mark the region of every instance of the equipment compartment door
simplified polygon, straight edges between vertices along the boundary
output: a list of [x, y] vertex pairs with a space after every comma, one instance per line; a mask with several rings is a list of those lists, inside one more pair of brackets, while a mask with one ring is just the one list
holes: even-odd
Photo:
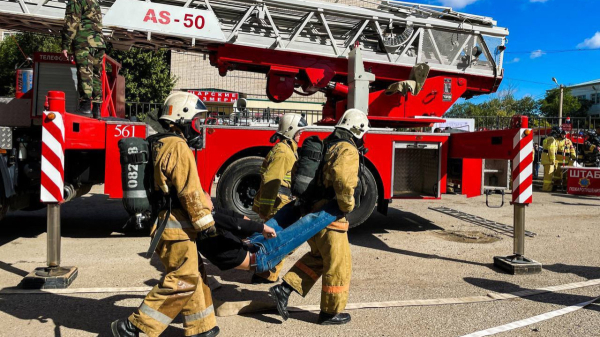
[[440, 198], [441, 160], [441, 143], [398, 142], [395, 142], [393, 149], [393, 166], [392, 189], [394, 198]]

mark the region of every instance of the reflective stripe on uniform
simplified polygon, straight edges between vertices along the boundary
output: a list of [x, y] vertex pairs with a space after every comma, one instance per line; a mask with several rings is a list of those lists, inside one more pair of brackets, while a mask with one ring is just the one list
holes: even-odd
[[261, 198], [259, 201], [259, 204], [262, 205], [274, 205], [275, 203], [275, 199], [265, 199]]
[[199, 228], [205, 227], [205, 226], [214, 221], [212, 214], [209, 214], [201, 218], [193, 223], [194, 227]]
[[129, 191], [124, 191], [124, 198], [146, 198], [148, 197], [146, 191], [144, 190], [131, 190]]
[[185, 316], [184, 315], [184, 320], [187, 324], [188, 323], [202, 319], [203, 319], [214, 313], [214, 307], [215, 306], [211, 305], [209, 307], [202, 311], [197, 313]]
[[336, 294], [343, 293], [349, 291], [349, 285], [343, 286], [329, 286], [323, 285], [322, 290], [323, 292], [332, 294]]
[[188, 221], [168, 220], [165, 226], [165, 228], [170, 229], [178, 229], [189, 228], [193, 228], [192, 224]]
[[295, 267], [296, 267], [306, 274], [312, 279], [315, 281], [319, 279], [319, 276], [311, 269], [303, 263], [299, 261], [297, 263], [296, 261]]
[[144, 303], [140, 306], [139, 310], [140, 312], [165, 325], [169, 325], [172, 321], [173, 319], [162, 313], [150, 307]]

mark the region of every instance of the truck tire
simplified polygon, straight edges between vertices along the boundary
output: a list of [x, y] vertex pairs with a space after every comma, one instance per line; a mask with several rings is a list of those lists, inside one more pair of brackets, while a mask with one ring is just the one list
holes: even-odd
[[258, 216], [252, 209], [254, 197], [258, 191], [261, 181], [259, 170], [265, 158], [254, 156], [239, 159], [231, 164], [220, 177], [217, 187], [217, 202], [219, 206], [234, 211], [251, 219], [256, 221], [260, 220]]
[[348, 214], [347, 218], [349, 222], [349, 227], [353, 228], [358, 226], [365, 222], [371, 215], [375, 209], [378, 198], [378, 190], [376, 181], [373, 175], [367, 167], [362, 170], [363, 174], [361, 179], [363, 186], [363, 195], [360, 202], [360, 206]]

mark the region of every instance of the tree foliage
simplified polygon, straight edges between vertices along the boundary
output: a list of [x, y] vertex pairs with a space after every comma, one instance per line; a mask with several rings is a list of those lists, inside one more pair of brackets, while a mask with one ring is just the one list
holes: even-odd
[[[588, 100], [581, 100], [573, 96], [570, 89], [565, 88], [563, 94], [563, 109], [562, 113], [563, 117], [586, 117], [591, 104], [584, 102]], [[558, 117], [559, 113], [560, 97], [560, 89], [556, 88], [548, 91], [545, 97], [539, 101], [540, 111], [544, 117]]]
[[[487, 116], [500, 117], [509, 117], [515, 115], [520, 115], [546, 117], [557, 117], [558, 113], [560, 93], [560, 89], [553, 89], [548, 91], [543, 99], [537, 100], [529, 96], [518, 99], [514, 95], [517, 90], [510, 89], [500, 92], [490, 99], [484, 102], [477, 104], [467, 102], [454, 104], [451, 108], [444, 116], [451, 118], [470, 118]], [[565, 89], [563, 99], [563, 117], [586, 117], [591, 105], [591, 101], [587, 100], [581, 100], [571, 95], [570, 89]]]
[[[174, 87], [175, 80], [170, 74], [170, 52], [166, 50], [146, 50], [134, 48], [128, 51], [119, 51], [109, 48], [107, 54], [122, 64], [120, 74], [126, 78], [126, 101], [160, 103], [165, 99]], [[13, 96], [15, 91], [15, 67], [23, 63], [26, 59], [23, 53], [31, 58], [34, 52], [61, 52], [60, 38], [51, 36], [29, 33], [19, 33], [0, 42], [0, 96]], [[23, 50], [22, 54], [18, 46]]]
[[133, 48], [128, 51], [109, 50], [109, 55], [122, 64], [120, 74], [124, 76], [126, 81], [126, 100], [129, 102], [139, 102], [162, 103], [174, 87], [176, 80], [170, 73], [170, 52], [166, 50], [149, 50]]
[[[34, 52], [61, 52], [60, 39], [55, 37], [30, 33], [23, 33], [14, 35], [4, 39], [0, 44], [0, 96], [12, 96], [15, 92], [16, 73], [15, 72], [16, 67], [22, 64], [26, 61], [26, 57], [22, 54], [32, 57]], [[19, 49], [19, 47], [23, 50], [23, 54]]]

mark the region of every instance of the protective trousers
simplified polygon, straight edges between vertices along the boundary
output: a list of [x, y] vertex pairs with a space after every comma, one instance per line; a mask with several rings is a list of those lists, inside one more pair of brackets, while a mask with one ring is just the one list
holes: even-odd
[[567, 181], [567, 177], [566, 173], [563, 169], [563, 167], [568, 166], [568, 162], [564, 164], [561, 162], [562, 163], [557, 163], [554, 172], [554, 184], [558, 186], [562, 185], [566, 186]]
[[352, 268], [350, 248], [346, 231], [341, 231], [325, 228], [307, 241], [312, 250], [301, 258], [284, 277], [284, 281], [304, 297], [310, 290], [322, 275], [321, 311], [331, 314], [336, 314], [345, 310], [348, 298]]
[[105, 49], [88, 47], [82, 47], [74, 49], [74, 54], [77, 70], [79, 100], [91, 100], [96, 103], [101, 103], [103, 99], [102, 94], [102, 85], [101, 80], [102, 64], [105, 53]]
[[543, 165], [544, 167], [543, 187], [542, 190], [544, 191], [551, 192], [553, 187], [553, 180], [555, 168], [556, 167], [552, 164], [546, 164], [548, 165]]
[[183, 314], [184, 322], [184, 335], [188, 336], [205, 332], [216, 326], [216, 322], [210, 289], [207, 285], [203, 264], [199, 266], [199, 260], [196, 245], [192, 240], [169, 241], [161, 240], [156, 251], [166, 270], [166, 275], [147, 295], [137, 313], [132, 314], [129, 318], [130, 322], [151, 337], [159, 336], [179, 313]]

